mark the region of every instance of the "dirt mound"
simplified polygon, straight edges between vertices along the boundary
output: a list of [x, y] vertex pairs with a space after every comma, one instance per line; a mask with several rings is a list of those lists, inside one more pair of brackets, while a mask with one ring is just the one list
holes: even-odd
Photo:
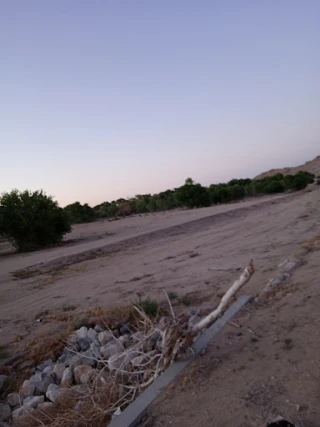
[[285, 167], [281, 169], [272, 169], [266, 172], [260, 174], [255, 177], [255, 179], [261, 179], [265, 177], [274, 175], [278, 173], [282, 173], [283, 175], [290, 174], [294, 174], [300, 171], [303, 171], [315, 174], [316, 175], [320, 175], [320, 156], [317, 156], [317, 157], [310, 161], [309, 161], [302, 165], [294, 167]]

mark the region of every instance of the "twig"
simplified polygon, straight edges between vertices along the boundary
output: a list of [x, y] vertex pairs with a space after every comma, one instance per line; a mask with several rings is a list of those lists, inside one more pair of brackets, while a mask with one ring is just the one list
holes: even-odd
[[216, 309], [203, 319], [191, 329], [191, 333], [196, 333], [208, 327], [221, 315], [227, 304], [230, 299], [249, 281], [254, 272], [253, 260], [251, 260], [248, 266], [243, 272], [238, 280], [236, 280], [233, 284], [223, 296], [217, 309]]
[[235, 322], [231, 321], [228, 322], [229, 325], [237, 328], [241, 328], [241, 325]]
[[166, 291], [165, 289], [164, 292], [166, 296], [170, 309], [172, 316], [172, 318], [175, 318], [176, 317], [174, 311], [169, 297], [167, 292]]

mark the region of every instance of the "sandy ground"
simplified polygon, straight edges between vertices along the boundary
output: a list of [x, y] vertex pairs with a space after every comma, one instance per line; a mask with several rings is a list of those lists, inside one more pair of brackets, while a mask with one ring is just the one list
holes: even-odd
[[[258, 295], [271, 277], [276, 274], [277, 266], [306, 240], [320, 232], [320, 188], [313, 191], [274, 197], [255, 199], [239, 203], [196, 210], [169, 212], [134, 217], [112, 222], [108, 221], [76, 226], [64, 244], [57, 248], [25, 255], [9, 254], [9, 246], [3, 245], [0, 260], [0, 344], [9, 344], [18, 339], [26, 340], [44, 331], [50, 332], [62, 325], [57, 323], [45, 324], [34, 322], [41, 312], [63, 313], [65, 306], [74, 305], [76, 314], [93, 308], [117, 305], [137, 299], [137, 292], [163, 299], [163, 288], [189, 297], [193, 305], [217, 303], [218, 297], [236, 277], [234, 272], [210, 271], [209, 266], [246, 266], [250, 257], [255, 260], [256, 273], [242, 293]], [[242, 329], [228, 326], [202, 357], [165, 393], [152, 409], [148, 426], [166, 426], [261, 426], [268, 417], [279, 414], [288, 415], [305, 427], [320, 425], [320, 381], [319, 294], [320, 251], [313, 251], [306, 257], [305, 262], [284, 284], [281, 291], [266, 303], [255, 303], [243, 311], [238, 320], [242, 325]], [[31, 272], [26, 279], [18, 278], [11, 274], [22, 269]]]
[[298, 269], [277, 295], [265, 304], [255, 304], [246, 308], [233, 320], [242, 326], [239, 329], [228, 325], [216, 341], [211, 343], [203, 357], [199, 357], [161, 396], [150, 409], [149, 416], [143, 427], [213, 426], [222, 427], [262, 427], [279, 416], [291, 421], [298, 427], [318, 427], [320, 423], [320, 331], [319, 296], [320, 292], [319, 273], [319, 252], [313, 252], [308, 258], [307, 263]]

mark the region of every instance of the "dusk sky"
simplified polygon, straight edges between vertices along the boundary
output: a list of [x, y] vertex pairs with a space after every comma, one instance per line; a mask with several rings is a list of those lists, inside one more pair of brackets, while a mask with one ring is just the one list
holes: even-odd
[[61, 206], [76, 201], [93, 205], [118, 198], [157, 192], [182, 185], [188, 176], [205, 185], [243, 177], [252, 177], [271, 168], [297, 165], [320, 155], [320, 0], [250, 0], [160, 0], [1, 0], [0, 5], [0, 104], [1, 168], [0, 193], [14, 189], [42, 190], [56, 198]]

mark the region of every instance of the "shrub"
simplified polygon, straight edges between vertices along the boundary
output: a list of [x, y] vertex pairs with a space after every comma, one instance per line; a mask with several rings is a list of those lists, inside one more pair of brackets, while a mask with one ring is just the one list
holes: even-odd
[[314, 179], [314, 175], [307, 172], [299, 171], [293, 177], [292, 186], [291, 188], [298, 191], [304, 189], [309, 183], [313, 183]]
[[123, 202], [118, 205], [118, 209], [116, 213], [117, 216], [119, 216], [123, 217], [131, 215], [133, 211], [132, 205], [129, 203], [125, 203]]
[[276, 181], [271, 181], [267, 183], [264, 187], [264, 193], [268, 194], [279, 193], [284, 192], [285, 186], [284, 188], [284, 184], [280, 181], [274, 180]]
[[170, 291], [169, 293], [168, 291], [168, 296], [169, 300], [173, 300], [178, 298], [178, 294], [176, 292], [172, 291]]
[[177, 200], [180, 204], [185, 206], [189, 208], [198, 207], [206, 207], [211, 205], [210, 195], [208, 189], [204, 187], [199, 184], [194, 184], [191, 178], [188, 178], [183, 186], [176, 189], [176, 196]]
[[187, 294], [185, 295], [180, 298], [180, 303], [186, 306], [190, 306], [191, 304], [191, 300], [190, 298]]
[[81, 223], [90, 222], [94, 220], [95, 218], [95, 212], [93, 208], [92, 208], [86, 203], [82, 206], [80, 202], [75, 202], [75, 203], [67, 205], [64, 209], [68, 216], [71, 223]]
[[51, 197], [46, 195], [41, 191], [31, 192], [27, 190], [23, 192], [14, 189], [12, 192], [3, 194], [0, 198], [0, 237], [3, 237], [10, 241], [19, 251], [29, 251], [44, 247], [58, 242], [62, 240], [64, 234], [71, 231], [69, 220], [63, 209], [58, 206], [57, 202], [53, 201]]
[[151, 298], [148, 297], [144, 299], [139, 298], [138, 302], [135, 304], [134, 305], [138, 307], [141, 310], [148, 316], [150, 317], [154, 317], [157, 315], [159, 308], [159, 306], [156, 300], [151, 299]]

